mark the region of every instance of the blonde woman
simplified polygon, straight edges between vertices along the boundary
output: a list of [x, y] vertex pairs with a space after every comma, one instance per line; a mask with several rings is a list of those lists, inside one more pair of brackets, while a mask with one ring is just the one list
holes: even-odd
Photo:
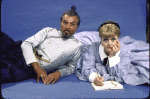
[[[132, 51], [128, 50], [128, 46], [126, 46], [123, 44], [119, 42], [120, 30], [119, 24], [113, 21], [107, 21], [100, 25], [99, 29], [98, 27], [99, 35], [101, 41], [100, 43], [98, 42], [93, 43], [89, 48], [88, 52], [84, 55], [83, 60], [83, 66], [81, 71], [82, 75], [88, 81], [92, 82], [96, 85], [98, 86], [102, 86], [103, 85], [103, 81], [109, 80], [113, 80], [119, 82], [123, 82], [128, 84], [137, 85], [150, 82], [149, 81], [147, 77], [146, 79], [146, 76], [139, 73], [138, 68], [137, 68], [131, 64], [131, 55], [130, 57], [131, 52]], [[96, 75], [98, 74], [99, 76]]]

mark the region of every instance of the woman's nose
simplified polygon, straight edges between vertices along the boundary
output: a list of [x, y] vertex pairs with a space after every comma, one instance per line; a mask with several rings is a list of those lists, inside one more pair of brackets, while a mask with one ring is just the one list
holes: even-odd
[[110, 40], [108, 40], [108, 44], [111, 45], [112, 43], [112, 41]]

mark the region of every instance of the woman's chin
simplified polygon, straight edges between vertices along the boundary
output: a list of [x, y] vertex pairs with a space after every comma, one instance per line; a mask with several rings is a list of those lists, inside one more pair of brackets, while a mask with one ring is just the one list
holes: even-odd
[[107, 52], [111, 52], [113, 50], [111, 48], [107, 48]]

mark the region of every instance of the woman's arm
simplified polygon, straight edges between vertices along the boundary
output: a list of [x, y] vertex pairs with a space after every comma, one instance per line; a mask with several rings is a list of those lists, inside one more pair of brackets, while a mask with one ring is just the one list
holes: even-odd
[[93, 82], [97, 71], [95, 65], [96, 64], [95, 61], [96, 63], [95, 57], [95, 53], [94, 52], [96, 48], [96, 43], [93, 43], [89, 48], [89, 50], [84, 54], [83, 59], [82, 74], [88, 81]]

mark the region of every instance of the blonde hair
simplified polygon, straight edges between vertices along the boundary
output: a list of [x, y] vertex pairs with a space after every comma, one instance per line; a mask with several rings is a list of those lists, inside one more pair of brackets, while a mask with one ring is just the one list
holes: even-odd
[[120, 35], [120, 28], [118, 24], [119, 23], [117, 23], [113, 21], [107, 21], [103, 23], [99, 28], [99, 36], [102, 37], [108, 37], [117, 35], [118, 39]]

